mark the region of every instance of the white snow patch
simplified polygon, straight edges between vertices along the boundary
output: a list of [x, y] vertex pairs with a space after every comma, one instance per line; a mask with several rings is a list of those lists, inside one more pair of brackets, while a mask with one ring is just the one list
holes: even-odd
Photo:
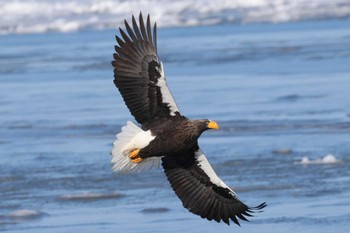
[[206, 25], [226, 23], [274, 22], [273, 23], [301, 20], [317, 19], [342, 18], [350, 16], [350, 0], [344, 0], [234, 0], [222, 0], [218, 1], [206, 0], [165, 0], [161, 1], [157, 0], [106, 0], [102, 1], [98, 0], [18, 0], [14, 1], [0, 0], [0, 34], [23, 33], [43, 33], [53, 31], [65, 32], [82, 29], [91, 28], [99, 29], [106, 28], [115, 28], [122, 25], [124, 18], [131, 19], [131, 14], [138, 15], [141, 8], [145, 17], [150, 12], [153, 21], [157, 21], [159, 26], [187, 26]]

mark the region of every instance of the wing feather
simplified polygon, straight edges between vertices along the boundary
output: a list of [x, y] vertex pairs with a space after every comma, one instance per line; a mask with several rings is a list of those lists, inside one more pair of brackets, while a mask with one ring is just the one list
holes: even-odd
[[114, 61], [111, 62], [114, 67], [114, 82], [122, 95], [125, 103], [136, 120], [143, 125], [144, 130], [154, 121], [161, 118], [169, 118], [174, 116], [180, 114], [175, 102], [167, 86], [163, 67], [157, 56], [156, 27], [156, 23], [153, 28], [153, 37], [152, 34], [150, 15], [147, 16], [146, 25], [140, 12], [139, 25], [137, 23], [134, 16], [132, 16], [132, 25], [125, 20], [125, 31], [119, 27], [120, 36], [116, 36], [117, 44], [115, 48], [116, 53], [113, 54]]
[[130, 37], [133, 41], [136, 41], [137, 39], [133, 31], [130, 27], [127, 21], [125, 20], [124, 19], [124, 23], [126, 27], [126, 29]]
[[150, 24], [151, 26], [150, 21], [150, 15], [148, 15], [147, 18], [147, 28], [148, 42], [152, 43], [153, 39], [152, 41], [152, 37], [151, 32], [152, 32], [151, 28]]
[[142, 35], [143, 36], [143, 40], [148, 41], [146, 32], [145, 25], [143, 19], [142, 14], [140, 11], [139, 22], [139, 23]]
[[137, 24], [134, 16], [132, 16], [132, 22], [134, 31], [139, 41], [142, 41], [143, 39], [141, 35], [140, 29], [139, 28]]
[[156, 54], [158, 54], [157, 51], [157, 25], [155, 22], [153, 29], [153, 44], [156, 50]]
[[238, 199], [234, 191], [225, 184], [216, 174], [202, 152], [198, 147], [194, 147], [194, 148], [177, 155], [162, 157], [162, 166], [171, 185], [176, 194], [182, 202], [184, 207], [188, 209], [191, 212], [209, 220], [214, 220], [218, 222], [222, 221], [229, 225], [231, 219], [235, 224], [240, 225], [237, 217], [242, 220], [247, 221], [249, 220], [244, 216], [252, 216], [247, 212], [258, 212], [266, 206], [266, 202], [256, 207], [250, 207], [246, 205]]

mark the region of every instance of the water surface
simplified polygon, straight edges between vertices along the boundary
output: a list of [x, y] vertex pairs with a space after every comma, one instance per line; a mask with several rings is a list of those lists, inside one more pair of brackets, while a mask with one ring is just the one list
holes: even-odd
[[[184, 28], [164, 28], [159, 31], [159, 54], [164, 63], [170, 88], [182, 113], [191, 118], [210, 118], [219, 122], [221, 130], [217, 132], [206, 132], [200, 140], [200, 145], [218, 173], [226, 183], [235, 189], [242, 201], [254, 206], [266, 200], [269, 205], [264, 212], [251, 219], [251, 223], [243, 223], [241, 228], [207, 221], [191, 214], [183, 207], [171, 189], [161, 169], [129, 176], [112, 174], [109, 154], [115, 135], [128, 120], [133, 120], [112, 82], [113, 74], [111, 64], [115, 30], [83, 31], [63, 34], [57, 33], [0, 36], [0, 52], [0, 230], [7, 232], [70, 232], [74, 231], [97, 232], [181, 232], [191, 230], [191, 232], [245, 232], [249, 231], [272, 232], [347, 232], [350, 226], [350, 143], [350, 102], [349, 95], [350, 21], [345, 19], [281, 24], [254, 24], [242, 26], [225, 25]], [[320, 160], [331, 153], [338, 163], [298, 164], [306, 156], [310, 161]]]

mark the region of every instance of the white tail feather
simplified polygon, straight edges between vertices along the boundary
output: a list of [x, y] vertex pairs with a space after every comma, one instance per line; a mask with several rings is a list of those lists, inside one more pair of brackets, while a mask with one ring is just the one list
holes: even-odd
[[116, 135], [116, 139], [113, 144], [113, 148], [111, 153], [112, 157], [111, 163], [114, 163], [112, 170], [121, 174], [131, 173], [144, 171], [153, 168], [158, 168], [160, 165], [160, 157], [153, 157], [144, 159], [141, 163], [136, 163], [132, 162], [128, 156], [130, 152], [134, 149], [141, 149], [147, 146], [156, 136], [152, 136], [150, 130], [146, 131], [143, 130], [133, 123], [128, 121], [126, 126], [123, 126], [120, 133]]

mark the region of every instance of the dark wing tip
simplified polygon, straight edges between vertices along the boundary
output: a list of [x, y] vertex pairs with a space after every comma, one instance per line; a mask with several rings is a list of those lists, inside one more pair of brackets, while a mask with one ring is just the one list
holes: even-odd
[[268, 205], [266, 204], [268, 203], [264, 202], [259, 205], [255, 207], [250, 207], [250, 209], [255, 210], [259, 210], [259, 211], [266, 207]]
[[148, 14], [146, 24], [148, 37], [148, 41], [152, 44], [153, 43], [152, 40], [153, 42], [151, 27], [150, 18], [150, 14]]
[[157, 25], [155, 21], [153, 29], [153, 45], [156, 51], [156, 54], [158, 54], [157, 49]]
[[[118, 43], [120, 47], [124, 46], [125, 42], [119, 37], [117, 35], [115, 36], [117, 43]], [[120, 27], [119, 30], [121, 30]]]
[[230, 218], [236, 225], [241, 226], [235, 215], [231, 216], [230, 217]]
[[248, 216], [253, 216], [251, 217], [255, 216], [250, 214], [251, 213], [259, 213], [264, 211], [262, 209], [266, 207], [267, 205], [267, 203], [265, 202], [261, 203], [260, 205], [253, 207], [248, 207], [248, 208], [244, 214]]
[[126, 33], [120, 28], [119, 27], [120, 34], [121, 34], [123, 38], [126, 43], [132, 43], [131, 39], [130, 39]]
[[[260, 210], [267, 206], [267, 205], [265, 202], [255, 207], [249, 207], [244, 204], [245, 203], [240, 202], [240, 205], [237, 206], [230, 209], [228, 213], [229, 215], [229, 217], [236, 225], [241, 226], [239, 221], [237, 220], [241, 220], [249, 222], [251, 221], [246, 217], [253, 217], [255, 216], [250, 213], [257, 213], [264, 212]], [[222, 220], [228, 225], [229, 225], [228, 221], [226, 221], [225, 217], [221, 216]]]
[[136, 36], [134, 32], [131, 28], [126, 20], [123, 22], [125, 22], [125, 26], [128, 33], [130, 37], [133, 41], [137, 41], [137, 40]]
[[245, 216], [244, 218], [243, 212], [241, 213], [237, 213], [237, 218], [238, 216], [241, 220], [249, 222], [249, 221]]
[[142, 38], [140, 30], [137, 24], [134, 16], [132, 16], [132, 22], [133, 28], [137, 38], [139, 39], [137, 40], [143, 40], [143, 38]]

